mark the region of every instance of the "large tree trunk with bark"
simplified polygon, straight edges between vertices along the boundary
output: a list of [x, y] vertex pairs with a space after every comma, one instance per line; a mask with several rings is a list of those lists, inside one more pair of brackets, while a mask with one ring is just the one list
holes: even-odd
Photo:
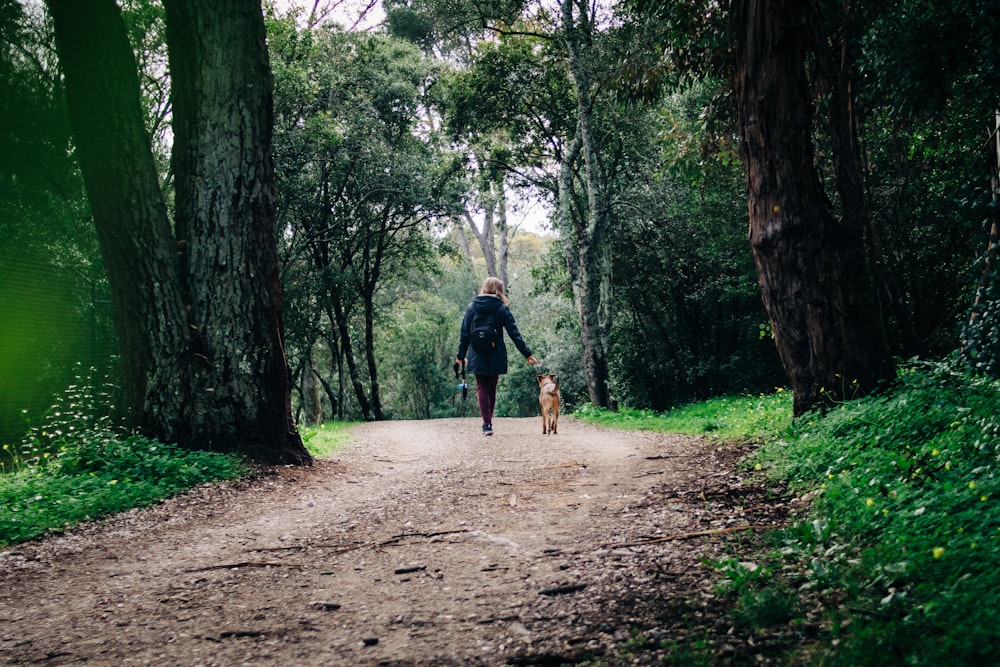
[[113, 0], [50, 0], [49, 7], [54, 23], [75, 144], [112, 293], [113, 315], [122, 346], [126, 400], [131, 423], [142, 424], [148, 377], [155, 367], [154, 351], [181, 365], [186, 351], [186, 321], [176, 262], [176, 251], [139, 100], [137, 69], [119, 11]]
[[140, 109], [136, 68], [120, 13], [112, 0], [50, 0], [76, 141], [112, 289], [116, 325], [121, 339], [127, 393], [134, 423], [152, 436], [188, 447], [239, 452], [266, 463], [311, 463], [291, 418], [291, 381], [284, 355], [280, 288], [277, 263], [271, 156], [271, 81], [259, 1], [166, 1], [174, 115], [176, 203], [176, 236], [172, 235]]
[[[850, 112], [850, 94], [843, 78], [832, 81], [826, 44], [818, 43], [822, 20], [814, 3], [797, 0], [734, 0], [731, 15], [736, 61], [734, 81], [747, 177], [750, 239], [762, 294], [780, 356], [794, 392], [794, 415], [800, 415], [828, 399], [840, 401], [872, 390], [895, 372], [883, 339], [874, 304], [865, 244], [865, 208]], [[812, 138], [813, 111], [805, 66], [811, 50], [829, 78], [830, 129], [843, 216], [835, 218], [815, 165]]]

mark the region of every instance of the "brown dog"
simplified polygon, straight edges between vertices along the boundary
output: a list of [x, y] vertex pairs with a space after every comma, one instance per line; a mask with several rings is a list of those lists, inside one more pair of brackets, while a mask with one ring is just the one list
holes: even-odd
[[550, 374], [537, 376], [540, 388], [539, 401], [541, 409], [542, 423], [542, 434], [557, 434], [557, 424], [560, 404], [559, 383], [557, 376]]

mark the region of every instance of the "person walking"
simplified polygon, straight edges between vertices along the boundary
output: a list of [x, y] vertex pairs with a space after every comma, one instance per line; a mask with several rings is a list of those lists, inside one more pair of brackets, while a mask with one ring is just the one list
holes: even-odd
[[503, 282], [495, 277], [489, 277], [484, 282], [480, 292], [469, 305], [463, 318], [456, 361], [460, 364], [465, 364], [468, 353], [468, 372], [475, 374], [479, 407], [483, 423], [482, 431], [485, 436], [493, 435], [493, 415], [496, 405], [497, 387], [499, 376], [508, 372], [508, 356], [503, 334], [504, 329], [520, 353], [525, 357], [528, 364], [537, 366], [540, 362], [535, 358], [519, 332], [506, 295]]

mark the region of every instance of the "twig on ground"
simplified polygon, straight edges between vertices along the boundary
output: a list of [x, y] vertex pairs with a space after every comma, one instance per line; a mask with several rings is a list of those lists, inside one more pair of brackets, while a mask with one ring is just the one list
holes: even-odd
[[407, 537], [434, 537], [451, 534], [464, 533], [469, 532], [469, 529], [456, 529], [454, 530], [450, 530], [430, 532], [416, 532], [404, 533], [392, 536], [390, 540], [381, 544], [386, 544]]
[[200, 572], [224, 569], [231, 569], [249, 567], [276, 567], [288, 565], [284, 563], [272, 562], [245, 561], [236, 563], [214, 565], [197, 568], [185, 569], [184, 572], [189, 573]]
[[335, 549], [335, 554], [340, 554], [368, 547], [377, 548], [397, 544], [401, 539], [409, 537], [423, 537], [430, 538], [445, 535], [470, 532], [469, 528], [444, 531], [401, 533], [381, 542], [370, 542], [358, 543], [346, 547], [340, 544], [301, 544], [284, 547], [262, 548], [255, 548], [250, 550], [255, 552], [272, 551], [320, 549]]
[[726, 534], [751, 530], [753, 531], [768, 530], [787, 527], [789, 524], [777, 524], [775, 525], [755, 525], [737, 526], [725, 528], [669, 535], [639, 541], [615, 544], [610, 545], [606, 548], [622, 548], [687, 539], [698, 537], [711, 536]]
[[547, 596], [574, 593], [585, 589], [587, 585], [584, 583], [579, 584], [569, 585], [540, 590], [538, 594]]

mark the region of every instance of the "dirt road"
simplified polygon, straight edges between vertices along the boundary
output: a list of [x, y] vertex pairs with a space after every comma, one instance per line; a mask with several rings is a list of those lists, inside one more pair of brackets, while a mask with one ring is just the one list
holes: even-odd
[[607, 431], [564, 419], [558, 436], [542, 436], [538, 419], [497, 419], [494, 437], [481, 437], [476, 418], [412, 422], [383, 422], [358, 427], [355, 442], [335, 458], [308, 469], [287, 468], [253, 481], [200, 489], [182, 498], [0, 553], [0, 663], [15, 665], [370, 665], [653, 664], [668, 643], [683, 637], [692, 619], [710, 616], [711, 583], [699, 558], [721, 554], [722, 538], [666, 540], [662, 537], [755, 523], [747, 508], [751, 494], [734, 468], [740, 452], [679, 436]]

